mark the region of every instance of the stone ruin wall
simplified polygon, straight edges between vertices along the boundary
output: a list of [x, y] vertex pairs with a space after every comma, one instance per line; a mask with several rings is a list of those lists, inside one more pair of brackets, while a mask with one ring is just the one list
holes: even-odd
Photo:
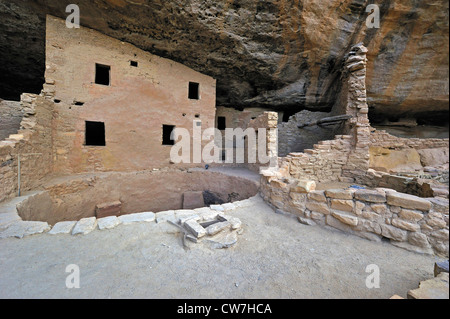
[[24, 112], [24, 116], [21, 122], [19, 131], [0, 142], [0, 203], [4, 200], [18, 195], [18, 160], [20, 154], [21, 172], [21, 192], [33, 189], [41, 183], [43, 179], [51, 173], [53, 165], [52, 146], [52, 120], [53, 122], [52, 107], [53, 103], [41, 96], [32, 94], [23, 94], [21, 97], [21, 105]]
[[9, 137], [9, 135], [17, 133], [20, 128], [20, 124], [23, 117], [23, 113], [20, 102], [1, 100], [0, 98], [0, 141], [1, 141]]
[[[440, 197], [432, 198], [423, 198], [403, 193], [393, 189], [379, 188], [382, 181], [377, 179], [370, 168], [370, 147], [374, 145], [390, 148], [399, 148], [412, 147], [420, 149], [439, 147], [448, 147], [448, 140], [428, 139], [403, 139], [394, 137], [382, 131], [377, 131], [370, 127], [365, 91], [365, 82], [366, 48], [357, 45], [348, 56], [344, 66], [345, 70], [342, 77], [343, 87], [336, 109], [342, 114], [349, 114], [354, 117], [347, 122], [342, 135], [338, 135], [332, 140], [321, 141], [302, 153], [291, 153], [284, 158], [279, 158], [279, 169], [262, 170], [261, 193], [265, 201], [281, 212], [287, 212], [296, 215], [302, 224], [328, 226], [371, 240], [380, 241], [387, 238], [394, 245], [417, 252], [449, 256], [449, 202], [447, 198]], [[315, 189], [315, 183], [338, 182], [361, 184], [375, 189], [359, 189], [353, 188], [323, 191]], [[387, 183], [385, 187], [392, 188]]]
[[371, 240], [380, 242], [384, 239], [388, 239], [394, 245], [410, 250], [422, 253], [442, 255], [448, 257], [449, 251], [449, 211], [448, 200], [439, 198], [425, 199], [397, 192], [393, 190], [380, 189], [372, 190], [340, 189], [323, 191], [316, 190], [306, 193], [305, 188], [299, 185], [297, 180], [281, 179], [271, 176], [263, 176], [261, 183], [261, 192], [265, 201], [281, 212], [286, 212], [296, 215], [301, 223], [308, 225], [330, 226], [350, 234]]
[[295, 153], [302, 152], [306, 149], [311, 149], [320, 141], [332, 140], [335, 136], [340, 134], [342, 130], [342, 126], [322, 127], [315, 126], [309, 127], [305, 127], [301, 129], [298, 128], [299, 125], [310, 123], [331, 115], [330, 113], [320, 112], [315, 112], [304, 110], [290, 117], [288, 122], [283, 122], [278, 125], [279, 145], [279, 156], [284, 157], [291, 153]]

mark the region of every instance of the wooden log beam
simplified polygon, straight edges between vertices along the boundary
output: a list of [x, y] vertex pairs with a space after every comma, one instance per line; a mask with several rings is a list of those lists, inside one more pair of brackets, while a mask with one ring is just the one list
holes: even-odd
[[298, 125], [298, 128], [302, 128], [311, 126], [320, 125], [331, 125], [338, 124], [342, 122], [346, 121], [354, 117], [351, 115], [338, 115], [340, 116], [336, 116], [323, 118], [317, 121], [304, 124]]

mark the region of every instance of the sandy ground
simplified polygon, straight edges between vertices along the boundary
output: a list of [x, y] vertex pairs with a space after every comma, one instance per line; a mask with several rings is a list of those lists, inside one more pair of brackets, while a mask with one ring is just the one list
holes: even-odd
[[[237, 209], [229, 214], [241, 218], [245, 231], [239, 236], [237, 245], [228, 249], [214, 250], [203, 244], [191, 244], [191, 250], [183, 250], [180, 236], [171, 225], [151, 223], [123, 225], [111, 230], [97, 230], [85, 236], [55, 235], [42, 234], [20, 239], [11, 238], [0, 240], [0, 298], [203, 298], [208, 299], [237, 298], [241, 299], [290, 298], [294, 299], [313, 298], [389, 298], [395, 294], [405, 297], [408, 290], [417, 288], [420, 281], [433, 277], [433, 267], [438, 258], [409, 252], [384, 242], [376, 243], [330, 229], [301, 225], [294, 217], [277, 214], [257, 196], [253, 206]], [[380, 267], [380, 289], [370, 289], [366, 288], [366, 265], [375, 264]], [[66, 289], [66, 268], [71, 263], [80, 267], [80, 289]]]

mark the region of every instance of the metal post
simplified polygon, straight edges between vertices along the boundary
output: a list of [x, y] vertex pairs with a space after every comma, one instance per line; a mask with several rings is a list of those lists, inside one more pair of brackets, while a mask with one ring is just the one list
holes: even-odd
[[20, 198], [21, 194], [21, 169], [20, 158], [20, 154], [18, 154], [18, 195]]

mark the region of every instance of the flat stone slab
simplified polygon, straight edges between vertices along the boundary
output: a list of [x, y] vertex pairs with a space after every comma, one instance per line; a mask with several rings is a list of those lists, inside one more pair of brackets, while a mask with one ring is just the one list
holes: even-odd
[[395, 192], [388, 192], [386, 198], [387, 196], [387, 203], [392, 206], [397, 206], [408, 209], [418, 210], [425, 211], [429, 211], [432, 207], [432, 203], [425, 199], [415, 196], [407, 194]]
[[184, 224], [184, 227], [194, 235], [197, 239], [204, 237], [207, 233], [205, 229], [196, 221], [192, 219], [188, 219]]
[[232, 230], [237, 230], [242, 228], [242, 223], [240, 219], [235, 217], [223, 214], [219, 214], [218, 216], [217, 214], [217, 219], [221, 221], [222, 222], [229, 222]]
[[200, 216], [199, 215], [196, 211], [192, 210], [175, 210], [175, 214], [176, 220], [177, 223], [182, 224], [186, 221], [190, 219], [195, 219], [196, 221], [200, 220]]
[[332, 216], [341, 222], [348, 225], [353, 226], [357, 226], [358, 224], [358, 218], [354, 216], [353, 216], [338, 212], [332, 212]]
[[345, 200], [352, 200], [354, 191], [343, 189], [331, 189], [325, 191], [325, 195], [329, 198]]
[[421, 282], [418, 289], [410, 290], [407, 295], [408, 299], [449, 299], [449, 273], [440, 273], [438, 276], [432, 279]]
[[237, 234], [234, 230], [234, 232], [225, 233], [221, 233], [213, 237], [209, 237], [205, 240], [209, 243], [211, 248], [216, 249], [225, 249], [230, 248], [237, 244]]
[[225, 209], [223, 210], [228, 211], [236, 209], [236, 206], [232, 203], [227, 203], [220, 205]]
[[154, 212], [144, 212], [143, 213], [139, 213], [123, 215], [117, 218], [125, 225], [126, 225], [139, 222], [154, 222], [156, 217]]
[[51, 227], [46, 222], [24, 221], [19, 221], [9, 225], [7, 228], [0, 232], [0, 238], [7, 238], [12, 237], [21, 238], [32, 235], [36, 234], [40, 234], [48, 231]]
[[315, 226], [316, 224], [315, 222], [307, 218], [304, 218], [300, 216], [297, 217], [297, 218], [300, 223], [308, 226]]
[[206, 231], [209, 236], [213, 236], [223, 230], [227, 228], [230, 228], [231, 224], [229, 221], [223, 221], [225, 222], [221, 222], [208, 226], [206, 229]]
[[106, 217], [99, 219], [98, 220], [98, 226], [99, 230], [110, 229], [114, 228], [122, 223], [120, 219], [118, 217], [114, 216], [108, 216], [110, 217]]
[[21, 219], [20, 217], [15, 210], [13, 212], [1, 213], [0, 214], [0, 226], [6, 226], [12, 223], [19, 221], [21, 221]]
[[167, 211], [159, 212], [155, 214], [156, 222], [159, 223], [167, 222], [169, 220], [175, 223], [177, 222], [177, 219], [175, 215], [175, 211], [174, 210], [171, 210]]
[[435, 263], [434, 272], [435, 277], [439, 275], [440, 273], [444, 272], [449, 273], [449, 260], [441, 262], [437, 262]]
[[49, 232], [49, 234], [53, 235], [60, 234], [70, 234], [72, 231], [77, 222], [78, 221], [63, 221], [65, 222], [60, 222], [54, 225], [52, 229]]
[[385, 203], [386, 201], [386, 196], [381, 191], [371, 190], [357, 190], [354, 195], [356, 200], [357, 199], [363, 201], [374, 203]]
[[211, 205], [210, 207], [211, 209], [216, 211], [223, 212], [225, 211], [224, 207], [221, 205]]
[[96, 228], [97, 224], [97, 220], [94, 216], [89, 218], [84, 218], [77, 222], [75, 226], [72, 231], [72, 235], [77, 235], [81, 234], [84, 235], [88, 234], [94, 230]]

